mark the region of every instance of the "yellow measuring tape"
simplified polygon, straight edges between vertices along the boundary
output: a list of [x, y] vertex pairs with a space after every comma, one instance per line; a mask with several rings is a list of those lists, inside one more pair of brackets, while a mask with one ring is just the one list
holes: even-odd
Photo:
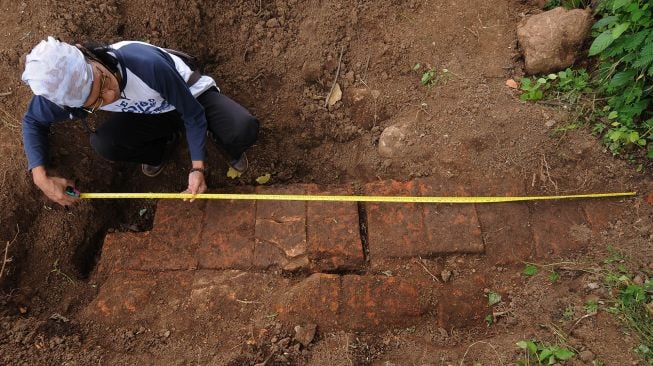
[[572, 195], [546, 196], [486, 197], [446, 197], [424, 196], [370, 196], [348, 195], [309, 195], [287, 194], [199, 194], [195, 195], [183, 193], [81, 193], [79, 198], [86, 199], [198, 199], [221, 200], [268, 200], [291, 201], [324, 201], [347, 202], [381, 202], [404, 203], [492, 203], [524, 201], [551, 200], [596, 198], [617, 197], [634, 196], [637, 192], [623, 192], [619, 193], [607, 193]]

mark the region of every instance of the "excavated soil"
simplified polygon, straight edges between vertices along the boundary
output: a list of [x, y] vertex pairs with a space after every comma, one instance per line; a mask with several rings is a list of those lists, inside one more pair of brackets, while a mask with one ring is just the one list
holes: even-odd
[[[469, 182], [478, 187], [487, 179], [511, 178], [528, 182], [528, 194], [582, 193], [633, 190], [645, 194], [651, 191], [651, 169], [616, 159], [584, 128], [558, 132], [575, 118], [563, 108], [520, 102], [518, 94], [504, 85], [505, 80], [522, 76], [515, 27], [526, 16], [541, 10], [523, 1], [361, 0], [346, 2], [331, 0], [138, 1], [0, 1], [0, 244], [9, 243], [0, 285], [0, 363], [10, 365], [55, 364], [181, 364], [436, 365], [478, 362], [484, 365], [510, 364], [522, 357], [514, 342], [532, 337], [555, 343], [560, 329], [568, 335], [567, 343], [579, 351], [592, 351], [592, 358], [576, 359], [568, 364], [589, 365], [595, 357], [608, 365], [637, 364], [637, 339], [605, 312], [578, 322], [562, 319], [568, 306], [581, 307], [590, 294], [605, 298], [609, 295], [586, 287], [601, 280], [581, 271], [564, 271], [558, 284], [552, 286], [544, 276], [527, 279], [520, 275], [522, 264], [484, 268], [494, 287], [506, 295], [506, 313], [491, 327], [480, 321], [460, 329], [443, 329], [429, 324], [416, 328], [361, 332], [320, 332], [309, 347], [294, 347], [285, 340], [296, 324], [248, 324], [238, 328], [216, 326], [180, 334], [166, 329], [149, 329], [127, 322], [113, 328], [78, 315], [98, 291], [92, 275], [106, 232], [149, 230], [157, 203], [149, 201], [87, 201], [67, 210], [48, 202], [33, 185], [22, 150], [20, 120], [32, 93], [20, 81], [25, 55], [40, 40], [51, 34], [69, 42], [139, 40], [192, 53], [201, 59], [205, 72], [214, 76], [223, 92], [250, 109], [262, 121], [261, 137], [249, 154], [251, 170], [236, 180], [225, 177], [226, 165], [214, 149], [209, 150], [211, 188], [256, 185], [255, 178], [271, 173], [271, 184], [311, 183], [359, 186], [382, 179], [405, 180], [422, 177]], [[86, 130], [78, 121], [67, 121], [53, 128], [50, 138], [54, 172], [74, 179], [83, 192], [171, 192], [184, 190], [188, 152], [182, 147], [162, 176], [151, 180], [140, 175], [136, 166], [103, 161], [91, 151]], [[639, 196], [628, 210], [583, 251], [559, 260], [596, 265], [615, 248], [625, 254], [629, 269], [647, 279], [652, 270], [653, 208]], [[407, 126], [403, 144], [393, 157], [382, 157], [377, 150], [380, 133], [389, 126]], [[341, 102], [324, 107], [336, 75], [343, 94]], [[454, 257], [445, 259], [462, 273], [473, 273], [474, 262]], [[426, 67], [439, 70], [436, 84], [427, 88], [419, 82]], [[102, 113], [89, 123], [102, 123]], [[232, 342], [215, 343], [227, 336]]]

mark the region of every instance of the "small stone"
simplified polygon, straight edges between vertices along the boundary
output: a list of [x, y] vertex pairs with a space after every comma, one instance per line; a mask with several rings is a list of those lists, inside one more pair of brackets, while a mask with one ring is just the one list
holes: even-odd
[[591, 351], [587, 350], [580, 352], [580, 357], [583, 362], [588, 363], [594, 360], [595, 356], [594, 355]]
[[591, 282], [592, 283], [588, 283], [586, 287], [591, 290], [595, 290], [599, 288], [601, 286], [597, 283]]
[[545, 124], [545, 126], [549, 128], [553, 127], [556, 123], [556, 121], [554, 120], [547, 120]]
[[278, 340], [279, 339], [275, 336], [273, 336], [270, 341], [272, 344], [276, 343]]
[[288, 337], [282, 339], [278, 342], [278, 346], [282, 349], [286, 349], [290, 343], [291, 339]]
[[633, 279], [633, 283], [635, 283], [637, 285], [642, 285], [644, 282], [643, 278], [639, 275], [636, 275]]
[[294, 328], [295, 332], [295, 339], [299, 342], [305, 347], [309, 345], [313, 340], [315, 336], [316, 330], [316, 324], [309, 324], [305, 326], [299, 326], [299, 325]]
[[448, 338], [449, 336], [447, 331], [445, 330], [447, 329], [442, 328], [438, 328], [438, 331], [443, 338]]
[[443, 282], [448, 282], [452, 275], [452, 273], [450, 270], [446, 269], [444, 269], [441, 273], [441, 275]]
[[507, 86], [513, 89], [517, 89], [519, 86], [519, 85], [516, 81], [512, 79], [509, 79], [505, 81], [506, 86]]
[[268, 20], [265, 25], [266, 25], [267, 28], [272, 28], [279, 27], [280, 25], [279, 20], [275, 18], [272, 18]]
[[309, 82], [314, 82], [318, 81], [322, 73], [322, 68], [320, 62], [307, 62], [303, 64], [301, 72], [304, 81]]

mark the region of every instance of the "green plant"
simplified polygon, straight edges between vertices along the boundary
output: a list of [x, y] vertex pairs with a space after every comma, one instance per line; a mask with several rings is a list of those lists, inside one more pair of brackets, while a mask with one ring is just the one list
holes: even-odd
[[625, 272], [621, 264], [617, 268], [619, 272], [615, 272], [612, 270], [606, 271], [604, 278], [604, 282], [610, 289], [609, 293], [616, 294], [613, 299], [611, 306], [606, 309], [609, 313], [615, 314], [620, 319], [633, 331], [639, 336], [641, 344], [635, 351], [645, 359], [649, 365], [653, 365], [653, 354], [650, 349], [653, 349], [653, 309], [650, 304], [653, 302], [653, 284], [650, 280], [640, 284], [632, 282], [631, 275]]
[[590, 301], [589, 301], [584, 305], [584, 309], [586, 313], [587, 314], [596, 314], [598, 311], [598, 302], [594, 300]]
[[565, 309], [562, 315], [563, 320], [567, 321], [572, 320], [575, 316], [575, 311], [574, 306], [570, 304]]
[[[653, 139], [653, 113], [650, 108], [653, 97], [653, 41], [653, 14], [650, 1], [642, 0], [604, 0], [599, 3], [598, 12], [602, 17], [593, 27], [594, 40], [589, 50], [589, 56], [597, 56], [600, 61], [598, 73], [599, 90], [606, 95], [609, 112], [608, 118], [609, 126], [603, 128], [605, 140], [612, 152], [616, 154], [620, 153], [624, 147], [643, 148]], [[653, 147], [648, 147], [647, 157], [653, 158]]]
[[554, 270], [552, 270], [549, 275], [548, 278], [548, 279], [552, 284], [557, 282], [559, 279], [560, 278], [560, 274]]
[[521, 89], [523, 92], [520, 98], [523, 101], [533, 101], [542, 100], [544, 93], [544, 91], [550, 87], [546, 78], [539, 78], [535, 79], [525, 78], [521, 80]]
[[562, 6], [567, 9], [582, 8], [586, 8], [592, 2], [589, 0], [548, 0], [544, 7], [547, 11], [556, 7]]
[[517, 341], [517, 346], [525, 351], [526, 355], [525, 359], [520, 360], [517, 364], [521, 366], [531, 365], [531, 362], [535, 362], [534, 365], [552, 365], [559, 361], [563, 361], [571, 359], [576, 353], [568, 349], [568, 348], [556, 345], [547, 345], [535, 340], [523, 340], [518, 342]]
[[[438, 84], [445, 83], [449, 80], [452, 76], [448, 69], [443, 69], [440, 73], [436, 68], [432, 67], [426, 66], [421, 74], [421, 78], [420, 80], [421, 84], [428, 87], [432, 87]], [[413, 68], [414, 71], [417, 72], [422, 69], [422, 65], [418, 62]]]
[[437, 70], [433, 68], [430, 68], [423, 72], [421, 79], [421, 84], [425, 86], [433, 86], [435, 83], [437, 79]]
[[554, 85], [558, 95], [558, 98], [566, 102], [574, 104], [578, 102], [582, 94], [591, 92], [590, 83], [590, 77], [585, 69], [573, 70], [569, 68], [557, 73], [557, 83]]
[[534, 265], [529, 263], [528, 265], [527, 263], [522, 273], [527, 276], [534, 276], [538, 271], [538, 267]]

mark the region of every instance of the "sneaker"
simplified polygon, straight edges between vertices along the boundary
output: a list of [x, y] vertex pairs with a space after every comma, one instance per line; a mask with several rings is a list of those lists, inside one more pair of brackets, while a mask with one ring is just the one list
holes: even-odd
[[239, 159], [233, 160], [229, 163], [229, 166], [235, 170], [240, 173], [244, 173], [248, 168], [248, 161], [247, 157], [245, 153], [242, 153]]
[[179, 132], [172, 134], [166, 142], [164, 155], [163, 156], [163, 162], [158, 165], [154, 165], [142, 164], [141, 169], [143, 174], [149, 177], [155, 177], [159, 175], [165, 166], [165, 162], [169, 159], [172, 152], [176, 147], [181, 139], [183, 133]]
[[153, 165], [143, 164], [141, 165], [142, 171], [143, 174], [149, 177], [155, 177], [159, 175], [162, 171], [165, 165], [166, 164], [162, 163], [158, 165]]

